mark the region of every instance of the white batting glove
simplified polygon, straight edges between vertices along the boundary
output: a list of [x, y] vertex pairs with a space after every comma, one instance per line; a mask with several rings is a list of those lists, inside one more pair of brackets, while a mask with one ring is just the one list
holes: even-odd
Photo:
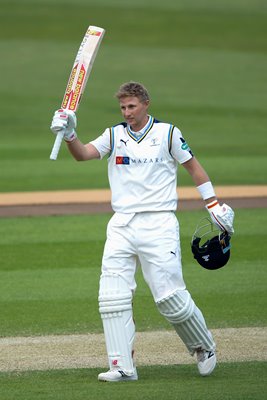
[[50, 128], [53, 133], [56, 134], [61, 131], [65, 132], [64, 133], [64, 140], [68, 142], [72, 142], [77, 136], [75, 129], [77, 125], [77, 120], [76, 116], [74, 112], [69, 110], [59, 109], [54, 114]]
[[224, 203], [221, 207], [217, 200], [216, 200], [206, 205], [206, 209], [207, 209], [214, 224], [218, 226], [222, 231], [228, 232], [231, 236], [234, 232], [233, 224], [234, 218], [234, 212], [231, 207]]

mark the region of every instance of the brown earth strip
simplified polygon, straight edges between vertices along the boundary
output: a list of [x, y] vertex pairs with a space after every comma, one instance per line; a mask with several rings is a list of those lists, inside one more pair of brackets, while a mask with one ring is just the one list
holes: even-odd
[[[89, 190], [34, 192], [4, 193], [0, 193], [0, 217], [51, 215], [80, 214], [91, 214], [112, 212], [110, 203], [111, 195], [109, 190], [105, 189], [103, 190]], [[221, 202], [226, 202], [234, 208], [267, 208], [267, 185], [259, 185], [257, 186], [220, 186], [216, 187], [216, 193]], [[183, 187], [179, 189], [179, 210], [194, 209], [199, 209], [203, 208], [203, 203], [197, 191], [194, 187]]]
[[[103, 213], [111, 213], [112, 209], [110, 203], [89, 203], [87, 204], [71, 203], [69, 204], [41, 204], [4, 206], [0, 206], [0, 217], [10, 217], [21, 216], [28, 217], [30, 216], [61, 215], [96, 214]], [[221, 202], [227, 202], [233, 208], [267, 208], [267, 198], [263, 197], [250, 197], [252, 198], [237, 199], [231, 198], [227, 199], [221, 198]], [[203, 202], [200, 200], [180, 200], [178, 210], [186, 210], [203, 209]]]

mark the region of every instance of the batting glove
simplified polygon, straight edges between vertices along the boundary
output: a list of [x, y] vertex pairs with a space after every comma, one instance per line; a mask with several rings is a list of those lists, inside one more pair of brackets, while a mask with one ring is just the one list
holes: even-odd
[[207, 209], [214, 224], [218, 226], [220, 230], [228, 232], [231, 236], [234, 232], [233, 224], [234, 218], [234, 212], [231, 207], [224, 203], [221, 207], [217, 200], [216, 200], [206, 205], [206, 209]]
[[75, 113], [72, 111], [68, 110], [58, 109], [54, 114], [50, 128], [53, 133], [56, 134], [61, 131], [64, 131], [64, 140], [67, 142], [72, 142], [77, 136], [75, 129], [77, 125], [77, 119]]

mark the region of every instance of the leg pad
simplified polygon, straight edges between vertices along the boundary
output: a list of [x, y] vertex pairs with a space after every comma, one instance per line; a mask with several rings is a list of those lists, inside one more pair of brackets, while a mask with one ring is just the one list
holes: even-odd
[[191, 354], [193, 355], [196, 350], [199, 349], [214, 351], [215, 349], [215, 344], [211, 334], [207, 328], [204, 318], [200, 310], [196, 306], [190, 294], [187, 290], [178, 290], [165, 298], [157, 302], [157, 306], [161, 314], [171, 323]]
[[135, 332], [135, 327], [132, 314], [132, 293], [128, 286], [127, 282], [119, 275], [110, 273], [103, 273], [100, 278], [99, 301], [99, 309], [102, 320], [104, 331], [110, 369], [121, 369], [129, 376], [134, 373], [134, 368], [132, 355]]

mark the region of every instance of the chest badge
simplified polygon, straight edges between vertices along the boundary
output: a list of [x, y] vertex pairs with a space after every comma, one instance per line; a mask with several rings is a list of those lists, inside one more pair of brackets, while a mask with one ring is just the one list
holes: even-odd
[[151, 139], [150, 145], [151, 147], [154, 146], [159, 146], [160, 144], [159, 140], [157, 139], [159, 138], [155, 138]]

